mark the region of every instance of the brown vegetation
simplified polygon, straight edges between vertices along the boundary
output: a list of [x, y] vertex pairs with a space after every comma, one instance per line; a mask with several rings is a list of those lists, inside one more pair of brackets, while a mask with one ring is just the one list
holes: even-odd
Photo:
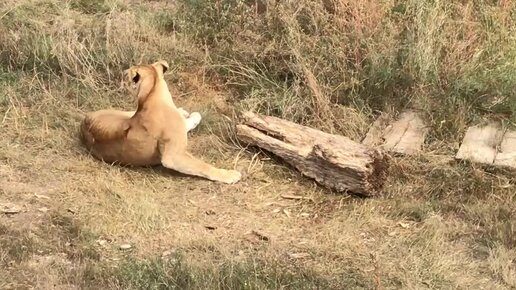
[[[502, 119], [507, 127], [515, 124], [516, 1], [310, 1], [257, 1], [219, 0], [151, 1], [115, 0], [9, 0], [0, 3], [0, 203], [18, 206], [21, 211], [14, 214], [0, 213], [0, 289], [69, 289], [74, 288], [149, 289], [280, 289], [372, 289], [468, 288], [507, 289], [516, 287], [516, 196], [514, 172], [439, 158], [442, 154], [454, 154], [468, 126], [489, 118]], [[328, 192], [265, 153], [239, 148], [229, 119], [235, 110], [249, 109], [287, 119], [360, 141], [379, 111], [396, 113], [408, 107], [420, 110], [432, 126], [421, 156], [393, 159], [383, 198], [359, 199]], [[135, 105], [120, 85], [123, 70], [135, 64], [149, 63], [162, 58], [170, 63], [170, 72], [165, 76], [179, 107], [203, 113], [203, 122], [191, 133], [190, 150], [215, 166], [240, 169], [245, 175], [238, 185], [226, 185], [177, 174], [161, 168], [124, 168], [94, 161], [79, 145], [77, 131], [84, 112], [108, 108], [131, 110]], [[302, 199], [283, 199], [281, 195], [306, 196]]]

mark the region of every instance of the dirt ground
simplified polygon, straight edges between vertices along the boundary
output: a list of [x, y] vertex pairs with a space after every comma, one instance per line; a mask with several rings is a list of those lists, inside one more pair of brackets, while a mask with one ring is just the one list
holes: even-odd
[[[203, 73], [195, 70], [183, 71], [173, 68], [166, 77], [177, 104], [189, 111], [199, 111], [204, 116], [201, 125], [190, 133], [190, 148], [195, 155], [220, 167], [239, 169], [244, 178], [233, 186], [178, 174], [162, 168], [128, 168], [102, 163], [89, 156], [79, 142], [77, 130], [85, 111], [110, 107], [129, 109], [135, 104], [116, 85], [118, 72], [113, 72], [107, 85], [81, 70], [81, 78], [29, 70], [13, 71], [7, 68], [0, 71], [0, 289], [173, 289], [161, 280], [180, 275], [166, 269], [166, 259], [180, 252], [191, 267], [187, 275], [194, 282], [196, 266], [216, 272], [228, 261], [235, 265], [247, 265], [248, 272], [224, 276], [222, 281], [235, 281], [243, 277], [258, 277], [258, 264], [282, 274], [290, 273], [300, 281], [327, 281], [319, 285], [306, 283], [240, 287], [218, 284], [220, 289], [516, 289], [516, 187], [514, 171], [476, 165], [437, 157], [458, 144], [434, 141], [425, 145], [424, 152], [416, 157], [393, 158], [388, 180], [380, 197], [367, 199], [332, 192], [304, 177], [278, 159], [252, 148], [242, 148], [235, 140], [232, 130], [231, 111], [236, 107], [231, 93], [215, 81], [206, 80]], [[123, 10], [112, 23], [116, 38], [116, 25], [137, 19], [130, 10]], [[88, 24], [88, 16], [72, 11], [61, 18], [82, 19], [77, 26]], [[58, 52], [68, 57], [66, 49], [81, 51], [79, 43], [71, 41]], [[68, 39], [67, 25], [55, 35]], [[305, 199], [294, 200], [282, 198], [284, 194], [301, 196]], [[188, 56], [188, 47], [176, 50]], [[114, 52], [112, 58], [121, 57]]]
[[[437, 205], [435, 198], [416, 196], [427, 187], [416, 182], [426, 178], [419, 171], [443, 166], [447, 174], [457, 174], [456, 165], [441, 164], [423, 165], [424, 157], [413, 160], [394, 159], [393, 176], [386, 185], [384, 198], [364, 199], [329, 192], [277, 160], [255, 150], [244, 151], [226, 138], [228, 125], [215, 108], [224, 103], [216, 92], [208, 94], [176, 100], [178, 104], [190, 110], [202, 110], [210, 123], [192, 132], [190, 145], [194, 153], [219, 166], [240, 169], [244, 174], [242, 181], [234, 185], [226, 185], [174, 173], [162, 168], [125, 168], [102, 163], [88, 156], [79, 143], [75, 133], [79, 120], [68, 127], [50, 129], [44, 122], [22, 130], [5, 130], [0, 141], [0, 172], [1, 186], [0, 204], [20, 210], [14, 214], [0, 214], [3, 269], [1, 289], [54, 288], [68, 289], [77, 283], [91, 259], [113, 263], [127, 256], [144, 258], [153, 255], [166, 255], [178, 249], [186, 251], [192, 260], [219, 257], [236, 261], [258, 256], [279, 259], [287, 263], [301, 264], [325, 275], [342, 275], [345, 281], [359, 288], [377, 288], [387, 283], [388, 288], [467, 288], [474, 285], [492, 289], [504, 289], [514, 283], [513, 251], [502, 247], [496, 252], [487, 251], [480, 240], [483, 227], [501, 227], [504, 242], [514, 242], [513, 228], [502, 228], [512, 225], [513, 184], [509, 177], [492, 177], [492, 195], [461, 205], [460, 201]], [[15, 128], [20, 119], [30, 120], [34, 108], [12, 108], [4, 117], [3, 128]], [[289, 200], [282, 198], [282, 194], [304, 196], [306, 200]], [[467, 168], [468, 174], [486, 175], [482, 169]], [[501, 209], [507, 210], [509, 220], [503, 220]], [[488, 213], [493, 206], [499, 207], [498, 212]], [[129, 250], [120, 250], [121, 245], [131, 245]], [[484, 205], [486, 200], [497, 202], [489, 206]]]

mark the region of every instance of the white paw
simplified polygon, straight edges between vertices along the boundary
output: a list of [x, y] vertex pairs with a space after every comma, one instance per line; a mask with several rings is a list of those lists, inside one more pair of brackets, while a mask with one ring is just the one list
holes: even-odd
[[189, 131], [197, 127], [200, 123], [202, 118], [199, 112], [192, 112], [188, 118], [187, 119], [187, 123], [188, 131]]

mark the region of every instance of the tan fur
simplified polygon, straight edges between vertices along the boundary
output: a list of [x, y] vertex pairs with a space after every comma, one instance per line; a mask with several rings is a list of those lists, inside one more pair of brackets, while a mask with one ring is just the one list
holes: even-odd
[[216, 168], [193, 156], [187, 151], [187, 132], [196, 126], [201, 119], [200, 114], [196, 113], [189, 114], [181, 108], [177, 108], [173, 101], [167, 85], [162, 75], [168, 68], [168, 64], [163, 60], [150, 65], [133, 66], [126, 71], [130, 91], [136, 96], [138, 102], [137, 111], [129, 112], [110, 110], [104, 110], [88, 113], [81, 124], [82, 141], [93, 156], [105, 162], [136, 166], [147, 166], [161, 164], [165, 167], [190, 175], [200, 176], [211, 180], [227, 183], [234, 183], [240, 180], [241, 176], [240, 172], [233, 170], [227, 170]]

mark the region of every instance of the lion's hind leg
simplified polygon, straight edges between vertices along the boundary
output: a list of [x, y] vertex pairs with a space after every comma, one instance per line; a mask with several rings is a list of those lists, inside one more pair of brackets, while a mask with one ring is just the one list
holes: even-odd
[[202, 118], [199, 112], [194, 112], [190, 113], [180, 107], [181, 108], [177, 108], [177, 109], [180, 114], [185, 120], [187, 131], [188, 132], [196, 128], [200, 123]]
[[93, 146], [93, 144], [101, 142], [106, 142], [124, 137], [127, 133], [130, 126], [128, 121], [134, 114], [134, 112], [130, 112], [114, 110], [101, 110], [89, 113], [88, 113], [82, 123], [81, 128], [82, 137], [87, 146], [89, 147]]

